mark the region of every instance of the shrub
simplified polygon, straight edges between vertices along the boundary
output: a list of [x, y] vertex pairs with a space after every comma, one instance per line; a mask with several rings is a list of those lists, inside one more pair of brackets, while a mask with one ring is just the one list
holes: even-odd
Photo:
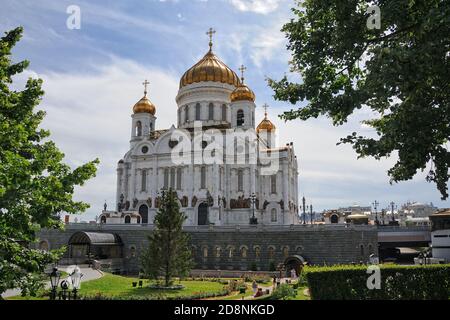
[[367, 273], [367, 266], [358, 265], [357, 266], [310, 267], [304, 270], [312, 299], [319, 300], [411, 300], [443, 299], [446, 300], [450, 298], [450, 265], [406, 266], [381, 266], [381, 289], [368, 289], [367, 284], [368, 278], [372, 275]]
[[296, 292], [295, 291], [290, 285], [286, 284], [282, 284], [277, 288], [276, 288], [271, 296], [271, 299], [278, 300], [284, 300], [290, 297], [294, 297], [296, 296]]

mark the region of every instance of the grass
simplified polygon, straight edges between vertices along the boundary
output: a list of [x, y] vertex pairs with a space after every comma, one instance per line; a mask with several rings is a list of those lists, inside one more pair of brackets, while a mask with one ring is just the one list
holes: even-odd
[[[133, 297], [186, 297], [194, 294], [212, 292], [217, 293], [223, 290], [224, 285], [217, 282], [207, 281], [186, 281], [176, 282], [175, 284], [181, 283], [184, 287], [183, 289], [175, 290], [166, 290], [152, 289], [147, 286], [151, 283], [147, 280], [143, 280], [143, 288], [133, 287], [132, 282], [138, 282], [142, 279], [121, 276], [105, 273], [103, 277], [95, 280], [87, 281], [82, 283], [79, 293], [80, 296], [95, 296], [98, 294], [108, 297], [118, 297], [122, 298]], [[9, 300], [47, 300], [48, 297], [38, 295], [37, 297], [23, 297], [19, 296], [7, 298]]]
[[94, 296], [99, 293], [104, 296], [113, 297], [120, 297], [124, 298], [133, 296], [140, 297], [178, 297], [189, 296], [197, 293], [216, 292], [220, 292], [224, 286], [218, 282], [204, 281], [185, 281], [177, 282], [176, 284], [181, 283], [184, 287], [183, 289], [175, 290], [152, 289], [147, 286], [151, 283], [147, 280], [143, 280], [143, 287], [141, 288], [132, 286], [132, 282], [137, 282], [141, 279], [108, 274], [105, 274], [102, 278], [82, 283], [80, 291], [80, 295]]

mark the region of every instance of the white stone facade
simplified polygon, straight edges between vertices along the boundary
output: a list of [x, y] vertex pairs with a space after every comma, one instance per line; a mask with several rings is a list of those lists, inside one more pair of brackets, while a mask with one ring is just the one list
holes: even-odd
[[[231, 102], [230, 95], [236, 87], [225, 83], [209, 81], [204, 81], [187, 85], [181, 88], [176, 98], [178, 109], [177, 127], [173, 126], [166, 130], [156, 130], [156, 117], [149, 113], [136, 113], [132, 115], [130, 149], [119, 163], [117, 169], [117, 186], [116, 207], [114, 211], [103, 211], [100, 217], [100, 222], [113, 224], [130, 223], [152, 224], [157, 210], [159, 192], [163, 189], [171, 188], [177, 191], [181, 209], [187, 215], [186, 226], [207, 225], [248, 225], [253, 214], [253, 203], [250, 196], [255, 195], [255, 216], [258, 220], [258, 224], [271, 225], [284, 225], [299, 224], [298, 208], [298, 166], [292, 143], [278, 149], [274, 143], [266, 144], [262, 136], [257, 135], [255, 129], [255, 104], [251, 101], [239, 101]], [[243, 130], [248, 130], [249, 137], [247, 146], [243, 145], [242, 163], [238, 164], [234, 162], [238, 157], [229, 150], [239, 149], [239, 141], [230, 149], [230, 143], [223, 142], [223, 147], [216, 151], [223, 153], [223, 163], [198, 163], [192, 160], [208, 150], [208, 137], [202, 134], [210, 128], [223, 135]], [[188, 156], [189, 160], [181, 164], [174, 160], [174, 150], [180, 146], [176, 134], [182, 132], [193, 141], [190, 144], [192, 151], [184, 153], [184, 157]], [[267, 175], [259, 157], [258, 151], [268, 150], [276, 168], [273, 175]], [[194, 132], [194, 126], [201, 124], [201, 129]], [[255, 152], [251, 152], [251, 145], [255, 146]], [[125, 222], [126, 215], [132, 217]]]

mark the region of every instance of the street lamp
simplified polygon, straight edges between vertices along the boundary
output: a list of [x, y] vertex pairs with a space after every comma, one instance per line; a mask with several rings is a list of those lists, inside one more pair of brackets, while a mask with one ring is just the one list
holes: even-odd
[[311, 203], [310, 205], [310, 218], [311, 226], [313, 223], [313, 207]]
[[56, 300], [56, 291], [59, 284], [60, 277], [61, 275], [57, 267], [54, 267], [51, 273], [49, 274], [51, 287], [51, 294], [50, 299], [52, 300]]
[[250, 195], [250, 200], [252, 204], [252, 218], [250, 218], [250, 223], [251, 225], [255, 225], [258, 224], [257, 218], [255, 216], [255, 210], [256, 196], [253, 192], [251, 196]]
[[67, 291], [69, 288], [69, 284], [67, 280], [64, 280], [62, 281], [60, 287], [61, 285], [62, 292], [60, 292], [60, 299], [65, 300], [67, 300]]
[[79, 267], [77, 265], [74, 269], [74, 270], [70, 276], [72, 284], [73, 290], [73, 299], [76, 300], [77, 298], [77, 293], [80, 287], [81, 281], [81, 279], [83, 276]]
[[378, 214], [377, 210], [379, 203], [377, 200], [375, 200], [372, 205], [373, 205], [373, 206], [375, 210], [376, 217], [375, 221], [376, 225], [379, 225]]
[[304, 196], [303, 195], [302, 201], [303, 207], [302, 205], [303, 211], [303, 224], [306, 224], [306, 200]]

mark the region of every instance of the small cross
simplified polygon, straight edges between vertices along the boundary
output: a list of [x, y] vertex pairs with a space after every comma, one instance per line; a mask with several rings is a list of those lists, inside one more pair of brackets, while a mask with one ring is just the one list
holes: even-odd
[[209, 45], [211, 50], [213, 44], [212, 41], [213, 36], [216, 32], [213, 28], [209, 28], [209, 31], [205, 33], [209, 36], [210, 40]]
[[241, 79], [243, 83], [244, 80], [244, 73], [247, 69], [244, 65], [240, 65], [242, 66], [238, 69], [241, 73]]
[[269, 107], [269, 106], [266, 102], [263, 106], [263, 107], [265, 111], [265, 116], [267, 116], [267, 110]]
[[147, 95], [147, 86], [151, 83], [147, 80], [146, 80], [142, 83], [144, 86], [144, 94]]

